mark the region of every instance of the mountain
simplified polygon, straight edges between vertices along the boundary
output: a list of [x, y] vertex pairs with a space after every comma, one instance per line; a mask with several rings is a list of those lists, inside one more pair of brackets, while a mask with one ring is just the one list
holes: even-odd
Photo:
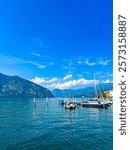
[[[71, 97], [76, 97], [76, 98], [84, 96], [87, 97], [93, 97], [94, 93], [94, 88], [91, 84], [90, 86], [85, 87], [87, 88], [78, 89], [74, 90], [75, 89], [71, 89], [70, 94], [71, 92]], [[51, 91], [54, 96], [57, 97], [61, 97], [65, 98], [63, 97], [68, 97], [69, 95], [69, 90], [67, 89], [63, 90], [57, 89], [55, 89]], [[111, 83], [107, 83], [105, 84], [101, 84], [97, 85], [100, 87], [97, 90], [98, 94], [100, 93], [99, 89], [102, 90], [100, 91], [103, 92], [101, 91], [106, 91], [114, 89], [113, 88], [113, 84]]]
[[8, 76], [0, 73], [0, 97], [18, 98], [20, 97], [25, 98], [29, 98], [38, 97], [36, 98], [54, 97], [50, 91], [48, 89], [34, 83], [30, 81], [24, 79], [18, 76]]

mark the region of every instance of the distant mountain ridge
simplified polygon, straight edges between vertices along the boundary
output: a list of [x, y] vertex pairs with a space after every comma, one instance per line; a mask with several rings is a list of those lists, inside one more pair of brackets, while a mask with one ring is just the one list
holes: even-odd
[[50, 91], [48, 89], [36, 84], [32, 82], [22, 78], [18, 76], [8, 76], [1, 73], [0, 74], [0, 97], [18, 98], [20, 97], [25, 98], [32, 98], [34, 97], [39, 98], [43, 98], [50, 97], [48, 98], [54, 97]]
[[[70, 94], [71, 92], [71, 97], [76, 97], [76, 98], [84, 96], [87, 97], [93, 97], [94, 92], [94, 88], [91, 84], [90, 86], [85, 87], [87, 88], [78, 89], [74, 90], [75, 89], [71, 89]], [[57, 97], [62, 97], [64, 98], [69, 96], [69, 90], [67, 89], [62, 90], [58, 89], [55, 89], [51, 91], [54, 96]], [[107, 83], [103, 84], [99, 84], [99, 88], [101, 89], [101, 92], [104, 91], [112, 90], [113, 88], [113, 84], [111, 83]], [[99, 90], [97, 90], [97, 91], [99, 95]]]

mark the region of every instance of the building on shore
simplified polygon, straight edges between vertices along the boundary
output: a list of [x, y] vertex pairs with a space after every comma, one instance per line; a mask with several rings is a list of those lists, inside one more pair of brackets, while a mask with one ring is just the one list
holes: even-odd
[[104, 92], [104, 96], [107, 98], [113, 99], [113, 90], [109, 90]]

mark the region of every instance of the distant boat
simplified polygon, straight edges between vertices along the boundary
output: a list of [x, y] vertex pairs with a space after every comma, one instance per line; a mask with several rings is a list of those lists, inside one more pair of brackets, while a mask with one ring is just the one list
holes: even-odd
[[36, 98], [34, 96], [33, 102], [36, 103]]
[[59, 99], [59, 104], [61, 105], [65, 105], [66, 104], [66, 100], [62, 99]]
[[34, 97], [33, 99], [33, 103], [36, 108], [36, 98]]
[[48, 97], [46, 97], [46, 103], [48, 103]]

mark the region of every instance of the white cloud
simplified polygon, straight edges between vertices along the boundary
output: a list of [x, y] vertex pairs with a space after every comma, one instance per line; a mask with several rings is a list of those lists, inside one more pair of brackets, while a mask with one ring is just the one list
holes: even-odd
[[[54, 64], [54, 62], [48, 62], [49, 60], [49, 57], [47, 56], [42, 55], [38, 53], [32, 52], [30, 54], [38, 57], [46, 59], [46, 63], [47, 61], [50, 66], [53, 66]], [[38, 62], [36, 66], [38, 66], [38, 68], [44, 68], [46, 67], [42, 65], [38, 65]], [[35, 62], [34, 66], [36, 64]], [[33, 64], [33, 63], [32, 62], [32, 64]]]
[[44, 78], [36, 77], [35, 78], [30, 80], [31, 81], [37, 84], [41, 85], [45, 82], [46, 82]]
[[33, 52], [30, 53], [30, 54], [38, 57], [50, 60], [50, 58], [48, 56], [37, 53]]
[[31, 61], [27, 61], [27, 63], [31, 64], [38, 67], [38, 68], [42, 69], [46, 67], [45, 65], [41, 64]]
[[38, 64], [36, 66], [41, 69], [45, 68], [47, 66]]
[[37, 53], [31, 52], [31, 56], [32, 55], [40, 57], [41, 55]]
[[1, 56], [0, 54], [0, 60], [5, 63], [8, 64], [25, 64], [27, 62], [25, 60], [18, 58], [8, 55], [6, 56]]
[[91, 63], [87, 57], [86, 61], [84, 61], [85, 64], [90, 66], [99, 65], [103, 65], [104, 66], [109, 65], [107, 64], [113, 60], [111, 59], [106, 60], [102, 58], [97, 58], [96, 61], [92, 62]]
[[86, 65], [93, 66], [97, 64], [94, 62], [89, 62], [89, 61], [88, 57], [87, 60], [85, 62]]
[[33, 82], [41, 85], [44, 84], [45, 84], [57, 82], [59, 81], [59, 79], [55, 77], [50, 79], [46, 78], [35, 77], [35, 78], [30, 80]]
[[70, 74], [66, 76], [62, 79], [64, 80], [68, 79], [72, 77], [72, 74]]
[[46, 82], [49, 83], [58, 82], [59, 80], [59, 79], [55, 77], [51, 79]]
[[[71, 88], [76, 89], [85, 87], [90, 84], [93, 84], [94, 82], [94, 80], [88, 80], [84, 78], [82, 78], [75, 80], [70, 80], [65, 82], [64, 83], [62, 79], [54, 78], [48, 79], [37, 77], [35, 77], [35, 78], [31, 80], [33, 82], [37, 84], [42, 85], [42, 86], [47, 88], [51, 90], [56, 89], [66, 89]], [[98, 82], [97, 79], [96, 82]]]
[[82, 64], [82, 60], [81, 62], [80, 60], [76, 63], [81, 64]]
[[106, 83], [111, 83], [114, 82], [108, 79], [105, 81], [103, 82]]
[[60, 81], [59, 79], [55, 77], [50, 79], [46, 78], [34, 77], [36, 78], [29, 80], [44, 87], [50, 88], [52, 84], [56, 83]]
[[71, 80], [66, 82], [60, 83], [60, 82], [52, 84], [50, 87], [52, 89], [58, 88], [59, 89], [65, 89], [72, 88], [76, 89], [85, 87], [90, 84], [93, 84], [94, 81], [92, 80], [87, 80], [83, 78], [76, 80]]
[[30, 64], [35, 66], [41, 69], [45, 68], [46, 66], [42, 64], [32, 61], [26, 60], [19, 58], [8, 55], [9, 56], [0, 56], [0, 60], [5, 63], [8, 64], [13, 64], [11, 65], [18, 64]]
[[64, 64], [65, 63], [63, 67], [63, 69], [67, 69], [72, 71], [75, 69], [72, 69], [78, 67], [74, 64], [80, 65], [82, 65], [93, 66], [91, 67], [98, 65], [106, 66], [110, 64], [109, 63], [113, 60], [112, 59], [100, 58], [96, 58], [86, 57], [88, 56], [84, 57], [86, 56], [82, 57], [84, 56], [80, 56], [73, 59], [74, 60], [69, 59], [67, 60], [63, 60]]
[[99, 59], [98, 62], [99, 65], [104, 65], [102, 66], [108, 65], [109, 62], [112, 61], [111, 59], [107, 60]]

